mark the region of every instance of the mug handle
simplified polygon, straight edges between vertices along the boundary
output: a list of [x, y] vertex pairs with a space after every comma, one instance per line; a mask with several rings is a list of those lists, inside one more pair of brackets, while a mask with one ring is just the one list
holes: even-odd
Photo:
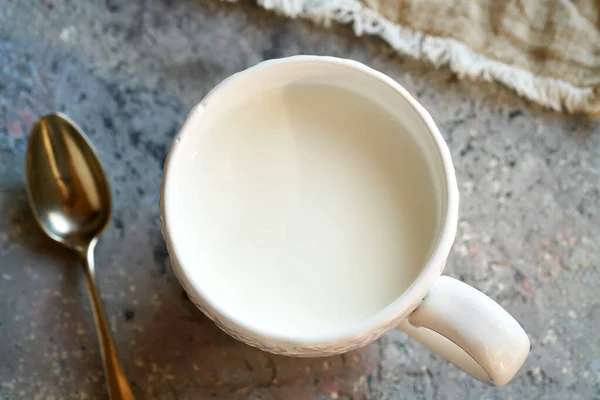
[[511, 315], [492, 299], [470, 286], [458, 280], [442, 275], [434, 284], [420, 305], [400, 324], [399, 328], [416, 340], [480, 381], [498, 386], [504, 385], [510, 381], [522, 366], [528, 354], [530, 347], [529, 339], [521, 326]]

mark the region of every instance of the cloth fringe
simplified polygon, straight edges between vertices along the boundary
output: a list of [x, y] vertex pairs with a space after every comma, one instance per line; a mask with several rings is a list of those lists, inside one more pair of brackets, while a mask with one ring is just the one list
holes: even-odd
[[448, 66], [460, 78], [476, 79], [499, 82], [516, 91], [519, 95], [539, 104], [557, 111], [564, 110], [570, 113], [584, 113], [593, 118], [600, 118], [600, 87], [592, 88], [580, 88], [563, 81], [549, 77], [538, 76], [529, 71], [516, 66], [490, 59], [474, 51], [462, 43], [452, 38], [436, 37], [427, 35], [391, 22], [356, 0], [257, 0], [258, 4], [268, 10], [272, 10], [292, 18], [302, 17], [326, 26], [334, 22], [345, 24], [352, 24], [356, 36], [369, 35], [379, 36], [402, 55], [429, 61], [436, 67]]

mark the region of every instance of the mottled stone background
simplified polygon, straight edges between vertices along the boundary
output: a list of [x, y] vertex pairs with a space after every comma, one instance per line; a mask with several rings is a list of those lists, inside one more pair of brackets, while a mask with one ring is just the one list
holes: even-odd
[[[35, 118], [44, 113], [59, 110], [67, 113], [85, 129], [97, 147], [113, 185], [115, 216], [97, 250], [98, 279], [123, 363], [139, 399], [518, 399], [600, 399], [600, 193], [600, 124], [554, 114], [522, 101], [500, 86], [457, 81], [451, 74], [396, 56], [389, 48], [375, 39], [356, 39], [347, 28], [322, 29], [305, 22], [284, 20], [246, 1], [236, 4], [188, 0], [48, 0], [42, 1], [0, 0], [0, 325], [0, 399], [105, 399], [102, 368], [81, 271], [74, 256], [47, 240], [35, 224], [26, 203], [23, 168], [27, 135]], [[396, 78], [429, 109], [452, 149], [462, 193], [461, 218], [458, 237], [446, 273], [468, 282], [499, 301], [524, 325], [532, 340], [531, 355], [513, 383], [499, 389], [480, 384], [396, 331], [362, 351], [326, 359], [292, 359], [266, 354], [237, 343], [219, 331], [186, 300], [171, 271], [159, 229], [158, 202], [162, 165], [170, 142], [187, 111], [218, 81], [263, 59], [306, 53], [340, 56], [359, 60]]]

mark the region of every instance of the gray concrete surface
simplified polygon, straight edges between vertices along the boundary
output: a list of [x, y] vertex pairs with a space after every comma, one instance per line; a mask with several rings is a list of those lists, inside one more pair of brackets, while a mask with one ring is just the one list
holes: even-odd
[[[61, 109], [78, 122], [95, 142], [113, 185], [115, 216], [96, 253], [100, 286], [122, 359], [139, 399], [568, 399], [600, 399], [600, 193], [600, 124], [552, 113], [530, 105], [503, 88], [487, 84], [457, 81], [451, 74], [397, 56], [378, 39], [356, 39], [347, 28], [324, 30], [306, 22], [284, 20], [247, 2], [235, 4], [188, 0], [86, 0], [0, 1], [0, 399], [105, 399], [101, 364], [81, 272], [73, 255], [48, 241], [36, 226], [26, 205], [23, 172], [27, 133], [37, 115]], [[272, 356], [244, 346], [222, 334], [188, 302], [170, 270], [159, 228], [157, 205], [162, 165], [168, 146], [184, 115], [211, 87], [230, 74], [268, 58], [304, 53], [325, 54], [356, 59], [387, 73], [401, 83], [429, 109], [452, 149], [462, 193], [460, 232], [445, 272], [477, 287], [504, 305], [524, 326], [533, 342], [530, 357], [514, 382], [501, 389], [480, 384], [396, 331], [360, 352], [326, 359], [294, 359]]]

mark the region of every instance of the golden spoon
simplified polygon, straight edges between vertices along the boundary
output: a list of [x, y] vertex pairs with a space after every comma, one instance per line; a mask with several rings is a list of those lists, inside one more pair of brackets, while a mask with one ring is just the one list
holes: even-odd
[[26, 183], [29, 202], [36, 220], [48, 236], [63, 245], [75, 251], [82, 259], [103, 359], [108, 391], [110, 400], [134, 400], [131, 390], [119, 361], [103, 309], [94, 274], [94, 249], [99, 237], [110, 221], [112, 210], [110, 188], [106, 176], [90, 142], [81, 130], [65, 115], [58, 113], [41, 117], [33, 127], [28, 143], [26, 158]]

